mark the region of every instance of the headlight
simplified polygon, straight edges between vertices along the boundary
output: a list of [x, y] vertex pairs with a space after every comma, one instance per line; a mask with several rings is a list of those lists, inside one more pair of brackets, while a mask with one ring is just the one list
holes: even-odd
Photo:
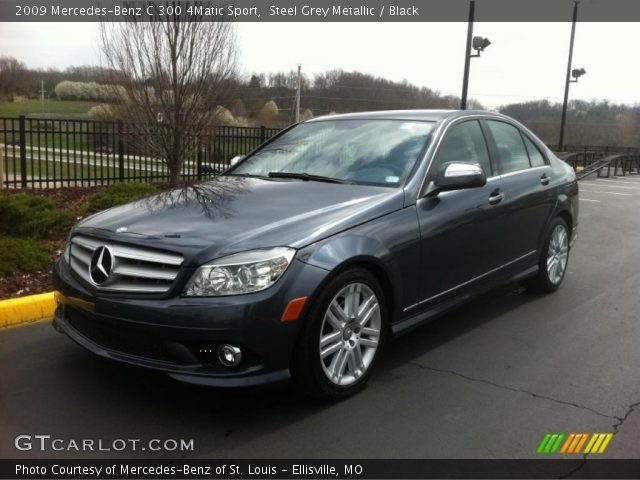
[[186, 296], [213, 296], [236, 295], [256, 292], [269, 288], [281, 277], [288, 267], [295, 254], [295, 249], [279, 247], [275, 248], [249, 251], [224, 257], [202, 266], [195, 272], [187, 284], [183, 293]]

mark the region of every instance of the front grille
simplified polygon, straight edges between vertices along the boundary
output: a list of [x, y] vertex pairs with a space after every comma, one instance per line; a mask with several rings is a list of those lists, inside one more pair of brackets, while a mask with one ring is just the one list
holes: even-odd
[[[181, 255], [124, 244], [118, 242], [102, 241], [82, 235], [77, 235], [71, 238], [70, 255], [70, 264], [73, 271], [82, 279], [92, 285], [100, 291], [113, 292], [148, 293], [157, 294], [167, 292], [170, 288], [178, 273], [183, 260]], [[101, 247], [106, 247], [113, 257], [109, 263], [107, 275], [101, 275], [97, 284], [92, 278], [90, 273], [91, 267], [91, 261], [95, 251]]]
[[108, 326], [103, 324], [95, 319], [90, 319], [69, 306], [65, 311], [65, 318], [72, 327], [83, 336], [102, 347], [113, 351], [150, 359], [173, 363], [173, 359], [161, 341], [144, 332], [121, 326]]

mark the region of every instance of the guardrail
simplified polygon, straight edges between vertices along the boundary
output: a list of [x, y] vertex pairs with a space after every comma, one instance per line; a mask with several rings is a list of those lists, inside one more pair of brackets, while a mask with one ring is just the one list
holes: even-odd
[[[570, 153], [595, 153], [607, 156], [617, 154], [629, 154], [640, 153], [640, 147], [630, 146], [593, 145], [565, 145], [563, 152], [567, 154]], [[556, 145], [548, 145], [553, 150], [558, 146]]]
[[599, 177], [607, 178], [611, 176], [625, 176], [629, 174], [640, 174], [640, 153], [633, 153], [617, 154], [605, 156], [601, 153], [597, 152], [577, 152], [560, 156], [562, 159], [573, 167], [579, 180], [589, 176], [595, 174]]

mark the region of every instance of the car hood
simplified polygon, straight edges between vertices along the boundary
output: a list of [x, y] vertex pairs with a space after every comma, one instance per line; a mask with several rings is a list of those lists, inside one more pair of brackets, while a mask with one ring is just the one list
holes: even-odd
[[311, 181], [266, 179], [232, 176], [220, 176], [209, 182], [172, 190], [144, 199], [95, 214], [78, 224], [75, 231], [88, 233], [113, 241], [121, 241], [181, 252], [185, 257], [185, 263], [198, 264], [228, 254], [252, 249], [279, 246], [302, 247], [403, 207], [404, 197], [402, 189], [371, 186], [326, 183]]

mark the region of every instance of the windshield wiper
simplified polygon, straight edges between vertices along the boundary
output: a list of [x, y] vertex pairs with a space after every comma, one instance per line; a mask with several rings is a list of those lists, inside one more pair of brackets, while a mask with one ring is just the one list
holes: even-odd
[[269, 172], [268, 175], [271, 178], [284, 178], [299, 179], [305, 181], [315, 181], [331, 183], [344, 184], [352, 184], [352, 182], [345, 180], [329, 177], [305, 173], [285, 172]]
[[236, 173], [230, 172], [232, 173], [228, 173], [227, 176], [237, 176], [242, 177], [261, 178], [267, 178], [266, 176], [257, 174], [245, 173]]

